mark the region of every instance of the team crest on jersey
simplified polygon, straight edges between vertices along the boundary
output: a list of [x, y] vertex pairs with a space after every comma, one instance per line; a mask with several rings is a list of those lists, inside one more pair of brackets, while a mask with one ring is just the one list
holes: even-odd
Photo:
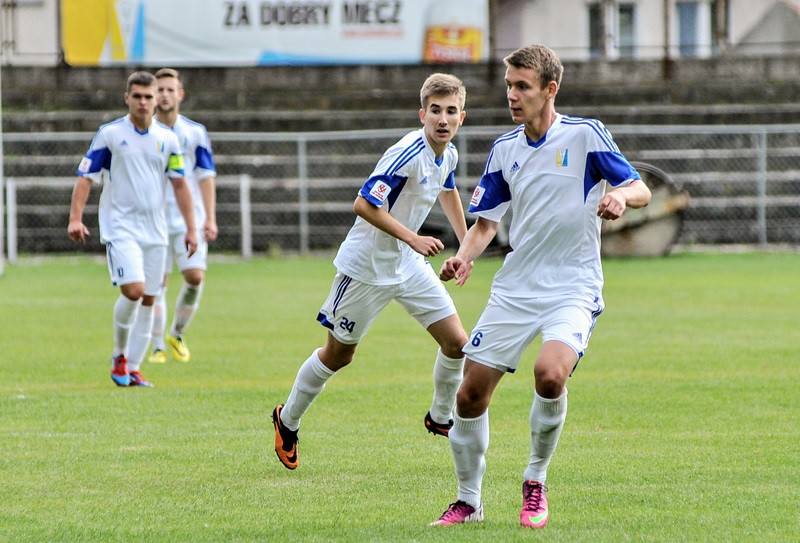
[[157, 143], [157, 148], [158, 152], [163, 153], [165, 150], [165, 142], [161, 140], [160, 139]]
[[568, 167], [568, 158], [569, 148], [565, 149], [556, 149], [556, 167]]
[[92, 160], [88, 157], [84, 157], [80, 163], [79, 167], [79, 171], [84, 172], [89, 172], [92, 164]]
[[370, 195], [375, 198], [382, 203], [385, 202], [386, 198], [391, 191], [391, 187], [383, 182], [377, 181], [370, 191]]
[[485, 192], [485, 187], [478, 186], [475, 190], [470, 201], [470, 205], [477, 206], [480, 202]]

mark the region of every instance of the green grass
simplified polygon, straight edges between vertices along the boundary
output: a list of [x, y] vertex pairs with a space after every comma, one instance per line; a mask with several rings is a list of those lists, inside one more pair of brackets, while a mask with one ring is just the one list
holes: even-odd
[[[332, 379], [305, 417], [301, 431], [301, 465], [294, 473], [282, 468], [274, 454], [270, 410], [287, 396], [298, 368], [325, 335], [314, 319], [334, 274], [329, 258], [295, 258], [213, 263], [199, 314], [186, 337], [194, 355], [190, 364], [145, 365], [144, 372], [158, 387], [148, 390], [114, 388], [108, 376], [112, 307], [117, 291], [109, 285], [105, 265], [86, 259], [60, 259], [9, 266], [0, 282], [0, 541], [135, 541], [386, 542], [515, 541], [602, 542], [727, 541], [800, 542], [800, 332], [800, 254], [743, 254], [739, 255], [679, 255], [664, 259], [606, 262], [606, 306], [586, 355], [570, 382], [570, 413], [548, 477], [551, 524], [542, 532], [518, 527], [521, 476], [528, 459], [528, 413], [532, 397], [533, 345], [516, 374], [504, 378], [491, 407], [491, 441], [484, 487], [485, 523], [440, 529], [426, 527], [455, 496], [455, 480], [448, 442], [425, 433], [421, 420], [430, 403], [434, 342], [396, 303], [389, 306], [360, 347], [353, 364]], [[450, 288], [467, 331], [481, 313], [498, 259], [481, 260], [466, 288]], [[177, 293], [178, 277], [173, 277], [170, 299]]]

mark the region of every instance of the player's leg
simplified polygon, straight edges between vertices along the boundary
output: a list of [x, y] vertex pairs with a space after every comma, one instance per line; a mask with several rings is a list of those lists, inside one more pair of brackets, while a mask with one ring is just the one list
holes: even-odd
[[483, 510], [481, 494], [482, 481], [486, 465], [485, 456], [489, 443], [489, 428], [488, 407], [493, 393], [505, 372], [493, 367], [474, 362], [468, 357], [465, 364], [464, 377], [457, 394], [457, 405], [453, 426], [449, 434], [449, 439], [458, 481], [458, 491], [457, 498], [433, 525], [441, 526], [466, 522], [483, 520]]
[[326, 346], [315, 350], [301, 366], [297, 374], [288, 398], [285, 403], [275, 407], [272, 414], [276, 437], [275, 450], [281, 462], [289, 469], [294, 469], [300, 464], [297, 450], [298, 432], [301, 419], [316, 398], [321, 393], [329, 379], [340, 369], [346, 366], [352, 360], [357, 344], [344, 344], [335, 339], [329, 331]]
[[166, 255], [161, 288], [155, 300], [153, 312], [153, 323], [151, 343], [152, 351], [147, 362], [156, 363], [164, 363], [168, 360], [166, 355], [167, 351], [165, 340], [168, 313], [166, 301], [167, 297], [169, 275], [173, 266], [174, 238], [170, 235], [170, 245], [167, 250]]
[[162, 282], [162, 286], [155, 300], [153, 307], [153, 320], [151, 344], [152, 351], [147, 360], [151, 363], [163, 363], [167, 362], [165, 338], [167, 315], [167, 308], [166, 301], [168, 286], [168, 275], [165, 274]]
[[107, 263], [112, 284], [120, 288], [120, 294], [115, 303], [113, 311], [113, 336], [114, 348], [111, 360], [111, 379], [119, 386], [127, 386], [130, 380], [127, 362], [130, 332], [136, 315], [140, 300], [145, 290], [143, 264], [141, 250], [137, 243], [126, 239], [107, 243], [106, 248]]
[[542, 329], [543, 343], [534, 366], [535, 392], [529, 418], [531, 435], [530, 461], [524, 473], [523, 492], [523, 505], [520, 517], [521, 524], [534, 528], [544, 527], [549, 519], [549, 509], [545, 494], [547, 470], [558, 443], [567, 414], [568, 403], [566, 383], [588, 344], [588, 340], [597, 318], [602, 311], [602, 302], [590, 304], [583, 302], [562, 304], [544, 312]]
[[399, 286], [396, 301], [427, 330], [439, 345], [433, 371], [433, 380], [434, 390], [431, 408], [425, 416], [423, 421], [427, 430], [436, 435], [447, 436], [453, 423], [452, 417], [457, 390], [462, 378], [464, 359], [462, 348], [468, 339], [457, 313], [451, 297], [430, 265], [426, 263], [419, 271]]
[[428, 327], [428, 332], [432, 335], [439, 345], [433, 371], [433, 397], [430, 409], [424, 420], [426, 428], [433, 434], [447, 436], [453, 424], [453, 412], [456, 401], [456, 393], [463, 377], [463, 369], [465, 357], [461, 349], [468, 339], [457, 313], [445, 318], [438, 321]]
[[482, 481], [485, 468], [485, 456], [489, 443], [489, 426], [488, 407], [495, 389], [505, 373], [515, 371], [523, 352], [538, 333], [537, 315], [528, 301], [502, 297], [492, 293], [486, 308], [471, 333], [469, 341], [464, 345], [463, 350], [467, 356], [463, 380], [458, 390], [454, 424], [449, 434], [449, 438], [458, 480], [458, 500], [433, 524], [444, 525], [468, 521], [464, 514], [472, 509], [482, 511], [481, 496]]
[[300, 421], [314, 400], [322, 391], [326, 383], [336, 372], [349, 364], [352, 360], [358, 343], [367, 332], [379, 313], [391, 299], [391, 289], [361, 283], [340, 273], [335, 278], [328, 297], [319, 312], [317, 320], [328, 329], [326, 344], [313, 352], [300, 368], [287, 401], [275, 407], [272, 414], [276, 435], [276, 453], [283, 464], [290, 469], [296, 468], [299, 463], [296, 444]]
[[190, 352], [183, 339], [183, 334], [196, 314], [203, 291], [205, 270], [207, 266], [208, 243], [202, 240], [198, 245], [197, 251], [190, 257], [186, 255], [185, 250], [176, 250], [182, 247], [183, 241], [181, 236], [181, 240], [173, 241], [173, 250], [179, 269], [183, 276], [183, 282], [177, 297], [173, 319], [169, 332], [165, 337], [167, 343], [174, 358], [182, 362], [188, 362], [190, 358]]
[[139, 371], [152, 336], [154, 305], [156, 296], [160, 290], [163, 277], [164, 262], [166, 257], [166, 246], [149, 246], [143, 248], [145, 277], [145, 291], [132, 328], [129, 343], [129, 358], [130, 386], [153, 386], [142, 375]]

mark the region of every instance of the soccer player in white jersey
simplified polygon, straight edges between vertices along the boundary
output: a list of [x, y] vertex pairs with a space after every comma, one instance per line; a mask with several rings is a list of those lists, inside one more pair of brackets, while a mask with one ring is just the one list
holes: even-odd
[[[197, 311], [203, 289], [205, 271], [207, 267], [208, 243], [218, 236], [215, 209], [215, 178], [216, 174], [210, 140], [204, 126], [181, 115], [179, 109], [185, 94], [180, 74], [176, 70], [165, 68], [155, 72], [158, 90], [156, 114], [156, 120], [169, 127], [177, 134], [184, 151], [184, 162], [187, 181], [192, 191], [195, 220], [199, 228], [197, 235], [199, 241], [197, 251], [189, 257], [183, 248], [186, 226], [180, 214], [173, 192], [167, 191], [166, 202], [169, 248], [164, 270], [163, 285], [155, 301], [152, 336], [153, 351], [147, 360], [152, 363], [162, 363], [167, 361], [167, 346], [173, 358], [181, 362], [189, 362], [190, 352], [183, 341], [183, 334]], [[173, 319], [168, 334], [166, 330], [167, 317], [166, 294], [169, 274], [175, 261], [183, 276], [183, 283], [177, 297]]]
[[433, 373], [434, 394], [431, 408], [424, 418], [426, 429], [435, 435], [447, 435], [451, 426], [455, 395], [462, 376], [464, 356], [461, 350], [467, 338], [450, 296], [424, 257], [436, 255], [445, 247], [438, 238], [417, 234], [437, 198], [460, 241], [466, 232], [464, 213], [453, 179], [459, 155], [451, 141], [463, 122], [466, 91], [462, 82], [452, 75], [436, 73], [427, 78], [421, 89], [419, 114], [423, 127], [408, 134], [386, 151], [358, 194], [354, 206], [357, 218], [333, 261], [337, 271], [329, 296], [316, 318], [328, 330], [326, 344], [313, 352], [300, 368], [287, 401], [274, 408], [275, 449], [279, 459], [289, 470], [298, 467], [297, 436], [301, 418], [332, 376], [351, 362], [357, 346], [384, 307], [394, 299], [429, 332], [439, 345]]
[[[100, 127], [77, 171], [78, 178], [73, 190], [68, 229], [68, 235], [73, 241], [83, 243], [90, 232], [82, 221], [83, 211], [93, 182], [103, 185], [99, 206], [100, 241], [106, 245], [107, 258], [112, 284], [120, 288], [120, 295], [115, 304], [113, 314], [113, 350], [111, 378], [119, 386], [153, 386], [138, 372], [150, 339], [154, 299], [160, 288], [166, 254], [167, 233], [164, 209], [167, 180], [171, 182], [183, 219], [188, 227], [183, 244], [190, 255], [195, 252], [197, 244], [191, 191], [184, 178], [183, 155], [177, 136], [169, 129], [155, 122], [153, 118], [156, 99], [156, 78], [148, 72], [134, 72], [128, 79], [125, 100], [130, 109], [128, 115]], [[138, 352], [129, 351], [130, 336], [143, 336]], [[137, 310], [147, 318], [136, 320]]]
[[[455, 256], [444, 262], [439, 277], [463, 285], [472, 271], [470, 263], [482, 253], [497, 232], [498, 222], [510, 205], [514, 205], [508, 240], [512, 249], [494, 279], [487, 305], [464, 348], [466, 358], [463, 382], [458, 391], [454, 426], [449, 434], [458, 482], [457, 498], [433, 525], [446, 525], [483, 520], [481, 488], [489, 439], [488, 406], [501, 377], [516, 370], [522, 353], [539, 333], [543, 342], [534, 365], [535, 390], [530, 415], [530, 459], [523, 476], [522, 526], [543, 528], [550, 517], [545, 492], [546, 470], [556, 446], [567, 412], [566, 382], [587, 347], [595, 321], [603, 309], [600, 246], [600, 220], [617, 220], [628, 207], [641, 208], [650, 202], [650, 191], [616, 146], [608, 130], [597, 120], [566, 117], [556, 112], [554, 103], [564, 69], [554, 51], [542, 45], [533, 45], [518, 50], [505, 58], [507, 98], [513, 120], [521, 126], [496, 140], [468, 210], [478, 216]], [[605, 179], [615, 188], [605, 193]]]

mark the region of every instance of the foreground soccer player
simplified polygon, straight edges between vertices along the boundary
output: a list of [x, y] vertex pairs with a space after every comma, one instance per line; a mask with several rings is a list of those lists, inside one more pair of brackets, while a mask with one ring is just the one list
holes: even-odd
[[[603, 275], [600, 259], [600, 219], [615, 220], [629, 207], [638, 208], [649, 204], [651, 194], [639, 175], [620, 152], [606, 128], [597, 120], [568, 117], [556, 113], [554, 103], [564, 69], [555, 53], [545, 46], [534, 45], [517, 50], [505, 58], [507, 97], [513, 120], [521, 126], [495, 140], [482, 178], [468, 209], [479, 217], [465, 237], [457, 254], [443, 264], [439, 277], [463, 285], [471, 274], [471, 262], [481, 254], [497, 232], [498, 223], [513, 201], [514, 210], [509, 235], [512, 251], [495, 277], [487, 305], [464, 348], [467, 357], [463, 381], [458, 391], [455, 421], [449, 437], [458, 481], [457, 499], [433, 525], [444, 525], [483, 520], [481, 488], [489, 439], [488, 409], [494, 390], [503, 376], [516, 370], [522, 353], [538, 334], [542, 334], [542, 345], [534, 366], [535, 392], [530, 414], [530, 461], [523, 475], [521, 525], [533, 528], [544, 528], [549, 518], [545, 484], [547, 468], [558, 441], [567, 412], [567, 381], [587, 347], [595, 321], [604, 308], [602, 296]], [[605, 179], [616, 188], [605, 195]]]
[[[188, 230], [182, 241], [190, 256], [196, 251], [197, 243], [191, 192], [184, 177], [183, 154], [178, 138], [172, 131], [153, 120], [156, 98], [156, 79], [151, 73], [135, 72], [128, 79], [125, 101], [129, 107], [129, 115], [100, 127], [78, 169], [78, 178], [73, 191], [68, 230], [69, 239], [83, 243], [90, 230], [82, 223], [82, 214], [93, 182], [103, 184], [99, 207], [99, 221], [101, 240], [106, 246], [108, 266], [113, 285], [120, 287], [121, 294], [114, 307], [114, 344], [111, 378], [119, 386], [153, 386], [138, 372], [150, 339], [155, 295], [159, 292], [166, 254], [167, 234], [164, 208], [167, 179], [171, 181], [179, 208]], [[133, 335], [140, 337], [134, 344], [140, 346], [129, 345], [129, 338]]]
[[[181, 217], [173, 191], [167, 191], [166, 202], [169, 245], [163, 276], [163, 286], [155, 301], [152, 337], [153, 351], [147, 360], [152, 363], [166, 363], [168, 346], [172, 358], [180, 362], [189, 362], [190, 352], [183, 339], [183, 333], [189, 325], [198, 308], [203, 289], [208, 252], [208, 243], [217, 238], [215, 183], [216, 174], [210, 140], [205, 127], [180, 114], [180, 106], [185, 94], [180, 74], [176, 70], [165, 68], [156, 72], [158, 94], [157, 99], [156, 120], [172, 129], [178, 136], [184, 150], [186, 178], [192, 191], [195, 218], [197, 226], [198, 248], [194, 255], [188, 256], [182, 246], [187, 227]], [[166, 297], [168, 278], [175, 261], [184, 279], [177, 297], [173, 320], [168, 333], [166, 333], [167, 314]]]
[[298, 467], [297, 436], [301, 418], [332, 376], [352, 361], [357, 346], [384, 307], [394, 299], [429, 332], [440, 346], [433, 371], [434, 393], [431, 409], [424, 418], [425, 427], [433, 434], [447, 436], [451, 427], [455, 394], [462, 377], [464, 356], [461, 350], [467, 338], [450, 296], [424, 257], [436, 255], [445, 247], [439, 239], [417, 234], [437, 197], [460, 242], [467, 231], [462, 205], [453, 178], [459, 155], [451, 142], [464, 120], [465, 87], [458, 78], [446, 74], [432, 74], [423, 84], [420, 95], [422, 107], [419, 112], [423, 128], [410, 133], [386, 151], [357, 196], [353, 209], [358, 216], [333, 262], [338, 271], [330, 292], [316, 319], [328, 329], [326, 346], [316, 350], [301, 366], [287, 401], [274, 409], [275, 449], [279, 459], [289, 470]]

